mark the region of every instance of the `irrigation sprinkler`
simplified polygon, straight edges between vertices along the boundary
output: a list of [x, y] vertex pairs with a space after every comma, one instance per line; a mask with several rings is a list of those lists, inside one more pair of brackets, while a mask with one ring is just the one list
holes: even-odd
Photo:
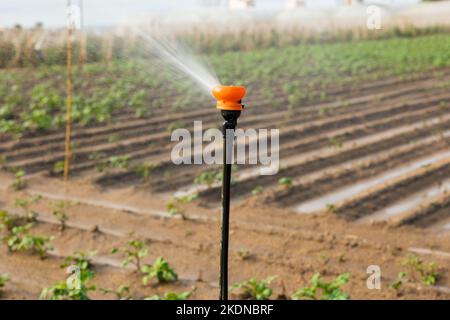
[[228, 260], [229, 238], [230, 199], [231, 176], [232, 166], [232, 154], [234, 142], [234, 133], [238, 119], [243, 109], [242, 100], [246, 93], [245, 87], [235, 86], [216, 86], [212, 91], [213, 96], [217, 99], [217, 109], [221, 110], [221, 114], [225, 121], [222, 128], [223, 136], [223, 165], [222, 188], [222, 220], [220, 270], [220, 291], [219, 300], [228, 300]]

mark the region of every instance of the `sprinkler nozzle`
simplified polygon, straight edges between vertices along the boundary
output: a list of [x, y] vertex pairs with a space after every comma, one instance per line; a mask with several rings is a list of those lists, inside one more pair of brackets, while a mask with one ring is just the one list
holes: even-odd
[[244, 97], [246, 93], [245, 87], [241, 86], [226, 86], [220, 85], [215, 87], [212, 91], [212, 95], [216, 98], [217, 102], [217, 109], [224, 110], [230, 110], [241, 111], [243, 108], [241, 101]]

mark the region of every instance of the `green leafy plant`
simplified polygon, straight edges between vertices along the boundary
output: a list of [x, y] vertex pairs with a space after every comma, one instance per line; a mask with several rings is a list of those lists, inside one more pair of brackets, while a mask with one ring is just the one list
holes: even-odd
[[332, 213], [337, 213], [337, 206], [333, 204], [326, 204], [327, 210]]
[[283, 177], [278, 180], [278, 184], [285, 187], [286, 188], [291, 188], [293, 184], [293, 179], [290, 177]]
[[72, 205], [69, 201], [61, 200], [63, 201], [58, 201], [53, 204], [53, 208], [52, 215], [59, 221], [60, 225], [60, 230], [63, 231], [65, 230], [67, 221], [68, 220], [67, 209], [71, 207]]
[[[204, 171], [193, 180], [195, 184], [205, 185], [210, 188], [213, 184], [217, 183], [221, 183], [223, 179], [223, 172], [221, 171]], [[238, 166], [236, 165], [232, 165], [232, 172], [236, 172], [238, 170]], [[235, 184], [235, 180], [233, 176], [231, 178], [231, 184]]]
[[25, 189], [27, 185], [27, 183], [25, 179], [26, 172], [24, 170], [20, 169], [15, 171], [15, 177], [14, 181], [11, 186], [11, 188], [15, 191], [19, 191]]
[[1, 210], [0, 211], [0, 230], [5, 230], [9, 232], [11, 232], [14, 226], [16, 226], [16, 218], [11, 216], [7, 211]]
[[254, 188], [251, 193], [252, 193], [253, 196], [256, 196], [262, 193], [263, 192], [263, 188], [262, 186], [258, 186]]
[[3, 289], [8, 281], [9, 281], [9, 275], [7, 274], [0, 274], [0, 296], [1, 296]]
[[221, 181], [221, 177], [220, 173], [211, 171], [204, 171], [206, 172], [202, 172], [199, 176], [194, 179], [194, 183], [197, 184], [201, 184], [210, 187], [215, 183], [219, 181]]
[[88, 156], [88, 159], [92, 161], [98, 161], [106, 157], [106, 154], [103, 152], [94, 152]]
[[108, 162], [104, 161], [101, 162], [95, 165], [95, 167], [98, 172], [102, 172], [105, 171], [106, 168], [108, 168]]
[[158, 257], [152, 265], [144, 265], [141, 270], [145, 275], [142, 280], [144, 285], [147, 285], [151, 279], [156, 277], [159, 283], [173, 282], [177, 280], [178, 276], [170, 266], [168, 262], [162, 257]]
[[186, 300], [192, 295], [192, 291], [185, 291], [187, 292], [177, 293], [172, 293], [174, 292], [167, 293], [163, 296], [156, 295], [149, 297], [148, 297], [143, 300]]
[[128, 285], [120, 285], [117, 289], [101, 288], [100, 289], [101, 292], [106, 295], [106, 294], [110, 294], [115, 296], [116, 299], [121, 300], [130, 300], [132, 299], [130, 295], [130, 289]]
[[271, 297], [273, 290], [269, 286], [272, 281], [276, 278], [276, 276], [272, 276], [262, 280], [258, 280], [254, 278], [233, 284], [230, 289], [231, 291], [238, 290], [240, 291], [238, 295], [240, 299], [263, 300], [267, 300]]
[[343, 273], [336, 277], [333, 281], [329, 282], [322, 280], [320, 274], [316, 272], [313, 276], [310, 281], [311, 286], [300, 289], [291, 296], [293, 300], [303, 299], [324, 300], [349, 300], [349, 295], [343, 292], [341, 288], [343, 285], [347, 283], [350, 277], [350, 273]]
[[64, 161], [59, 161], [55, 162], [55, 163], [53, 167], [53, 173], [56, 174], [62, 174], [64, 171], [64, 165], [65, 167]]
[[342, 140], [338, 137], [331, 137], [329, 140], [331, 146], [332, 146], [337, 149], [340, 149], [343, 145], [343, 144]]
[[126, 155], [122, 156], [114, 156], [110, 157], [108, 161], [109, 163], [109, 167], [114, 168], [120, 168], [124, 169], [128, 167], [130, 156]]
[[142, 264], [142, 259], [148, 256], [148, 248], [142, 241], [138, 240], [131, 240], [124, 246], [120, 248], [113, 248], [111, 252], [112, 254], [121, 253], [126, 257], [122, 262], [123, 267], [127, 267], [129, 264], [133, 264], [136, 268], [136, 271], [140, 272]]
[[42, 197], [38, 195], [27, 198], [17, 198], [15, 201], [15, 207], [22, 209], [22, 216], [25, 220], [30, 222], [35, 221], [37, 216], [38, 216], [38, 213], [32, 210], [31, 211], [31, 206], [41, 200]]
[[190, 203], [198, 199], [198, 194], [186, 194], [188, 195], [178, 196], [175, 198], [180, 202], [184, 204]]
[[169, 214], [173, 216], [180, 216], [184, 221], [186, 218], [185, 213], [183, 209], [182, 208], [182, 204], [186, 204], [198, 199], [198, 195], [196, 194], [191, 194], [187, 195], [176, 197], [175, 196], [171, 198], [169, 202], [166, 203], [166, 210], [167, 208]]
[[406, 278], [406, 273], [404, 272], [400, 272], [398, 275], [396, 280], [390, 284], [390, 287], [396, 291], [396, 295], [398, 296], [400, 292], [400, 290], [403, 284], [407, 281]]
[[179, 129], [183, 127], [183, 124], [180, 122], [176, 121], [171, 123], [170, 123], [168, 127], [167, 126], [167, 131], [171, 132], [177, 129]]
[[[96, 164], [96, 171], [101, 172], [106, 171], [104, 170], [108, 168], [123, 169], [127, 169], [129, 165], [129, 161], [131, 157], [128, 155], [125, 155], [121, 156], [112, 156], [107, 159]], [[98, 160], [96, 156], [101, 157], [105, 156], [102, 153], [98, 154], [94, 154], [90, 156], [92, 156], [94, 160]]]
[[435, 285], [438, 281], [440, 277], [439, 266], [435, 262], [427, 263], [417, 256], [412, 255], [406, 259], [403, 263], [403, 265], [407, 266], [411, 269], [412, 273], [418, 274], [422, 282], [427, 285]]
[[87, 284], [87, 281], [80, 278], [75, 280], [77, 282], [69, 286], [68, 281], [61, 281], [50, 287], [43, 289], [40, 295], [40, 300], [91, 300], [88, 294], [90, 291], [94, 291], [96, 290], [95, 286], [91, 286]]
[[250, 258], [252, 255], [250, 251], [249, 250], [245, 250], [241, 249], [242, 250], [238, 250], [237, 253], [238, 257], [242, 260], [246, 260]]
[[184, 211], [179, 207], [179, 204], [176, 198], [172, 198], [169, 202], [166, 203], [166, 209], [170, 215], [175, 216], [180, 215], [183, 219], [184, 215]]
[[144, 107], [137, 107], [135, 110], [135, 115], [137, 118], [141, 118], [146, 117], [149, 113], [148, 109]]
[[61, 268], [66, 268], [70, 266], [75, 266], [78, 268], [81, 281], [86, 281], [91, 280], [94, 276], [94, 272], [91, 270], [92, 266], [92, 259], [96, 254], [96, 252], [76, 252], [73, 256], [69, 256], [65, 258]]
[[4, 238], [4, 239], [10, 251], [14, 252], [19, 251], [33, 251], [37, 252], [40, 257], [44, 258], [47, 251], [51, 250], [50, 242], [53, 240], [53, 237], [43, 236], [39, 236], [31, 235], [29, 232], [33, 224], [30, 223], [23, 226], [19, 226], [13, 227], [10, 235]]
[[150, 176], [152, 171], [156, 168], [156, 165], [152, 163], [143, 163], [136, 166], [135, 171], [142, 179], [143, 181], [147, 181], [148, 180]]

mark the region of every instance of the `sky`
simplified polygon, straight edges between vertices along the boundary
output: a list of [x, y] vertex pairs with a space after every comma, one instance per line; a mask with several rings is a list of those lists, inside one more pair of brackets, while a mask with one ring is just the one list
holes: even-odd
[[[198, 7], [203, 3], [215, 0], [84, 0], [85, 26], [104, 26], [111, 25], [119, 21], [124, 17], [149, 12], [165, 12], [173, 10], [184, 10]], [[0, 0], [0, 26], [12, 26], [18, 23], [24, 26], [32, 26], [37, 22], [43, 22], [46, 27], [59, 27], [65, 25], [67, 0]], [[284, 5], [285, 0], [254, 0], [257, 7], [263, 9], [282, 9]], [[315, 6], [332, 7], [343, 0], [307, 0], [310, 6]], [[396, 2], [407, 3], [416, 2], [419, 0], [395, 0]], [[79, 0], [72, 0], [74, 4]]]

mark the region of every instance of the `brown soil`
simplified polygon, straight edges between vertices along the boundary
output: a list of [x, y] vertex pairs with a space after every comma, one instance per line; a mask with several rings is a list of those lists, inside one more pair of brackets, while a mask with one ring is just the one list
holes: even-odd
[[[162, 218], [152, 210], [163, 204], [145, 198], [145, 193], [121, 191], [123, 196], [128, 195], [128, 201], [118, 202], [116, 193], [94, 195], [97, 201], [103, 201], [104, 206], [88, 204], [93, 195], [94, 189], [88, 187], [84, 190], [75, 184], [65, 191], [71, 196], [80, 199], [68, 210], [69, 218], [67, 230], [61, 232], [51, 213], [54, 200], [44, 198], [32, 208], [39, 213], [39, 221], [32, 230], [34, 234], [55, 235], [54, 250], [44, 261], [32, 254], [8, 253], [3, 246], [1, 253], [0, 273], [10, 273], [12, 280], [5, 289], [5, 298], [36, 298], [40, 290], [66, 277], [64, 270], [59, 268], [63, 257], [78, 251], [97, 250], [97, 257], [94, 261], [95, 283], [98, 287], [117, 287], [122, 284], [129, 284], [136, 299], [158, 293], [196, 289], [193, 299], [217, 298], [219, 235], [219, 211], [187, 208], [189, 220]], [[450, 283], [446, 273], [450, 265], [449, 257], [441, 254], [424, 255], [423, 260], [437, 262], [441, 268], [440, 287], [427, 287], [418, 280], [404, 285], [398, 296], [389, 286], [399, 272], [408, 269], [401, 264], [411, 253], [410, 248], [426, 248], [438, 251], [450, 252], [449, 235], [437, 236], [430, 231], [408, 228], [393, 228], [386, 225], [352, 225], [331, 214], [313, 215], [299, 215], [284, 209], [263, 206], [255, 196], [244, 203], [235, 205], [232, 212], [230, 282], [240, 281], [252, 277], [262, 278], [272, 275], [279, 276], [274, 284], [275, 295], [290, 294], [300, 287], [306, 285], [310, 277], [318, 271], [328, 280], [346, 271], [352, 274], [350, 282], [344, 287], [354, 299], [448, 299], [450, 295], [445, 289]], [[165, 257], [179, 274], [181, 281], [175, 284], [142, 286], [139, 278], [133, 271], [120, 268], [120, 259], [109, 254], [111, 248], [124, 244], [131, 238], [145, 239], [150, 249], [149, 262], [161, 255]], [[31, 181], [28, 190], [21, 193], [1, 191], [2, 207], [19, 214], [20, 209], [14, 208], [14, 199], [45, 187], [41, 182], [35, 184]], [[382, 290], [369, 290], [366, 286], [366, 268], [372, 264], [380, 265], [382, 272]], [[142, 208], [153, 208], [148, 211], [112, 210], [109, 205], [114, 203]], [[54, 195], [64, 196], [63, 184], [55, 183], [44, 188]], [[114, 298], [96, 293], [94, 298]]]
[[[442, 229], [443, 223], [448, 223], [450, 203], [448, 195], [439, 195], [435, 201], [424, 201], [423, 206], [387, 222], [357, 223], [353, 219], [371, 214], [450, 176], [448, 160], [441, 161], [355, 195], [337, 206], [335, 211], [303, 215], [294, 212], [291, 208], [300, 203], [434, 154], [448, 151], [448, 139], [438, 134], [450, 128], [448, 90], [436, 86], [441, 82], [430, 75], [423, 75], [407, 82], [397, 79], [389, 79], [350, 89], [333, 88], [330, 101], [289, 110], [284, 97], [276, 97], [280, 107], [272, 108], [270, 102], [253, 100], [258, 106], [247, 111], [240, 121], [240, 127], [281, 128], [280, 143], [281, 170], [277, 176], [244, 175], [253, 167], [243, 166], [235, 174], [237, 183], [233, 188], [233, 204], [231, 222], [230, 282], [276, 275], [273, 298], [291, 294], [307, 284], [312, 275], [319, 272], [327, 281], [346, 271], [351, 273], [350, 282], [343, 288], [354, 299], [450, 299], [450, 232]], [[179, 119], [189, 126], [193, 119], [204, 120], [203, 128], [221, 123], [216, 112], [198, 109], [188, 117], [183, 113], [158, 114], [154, 119], [133, 119], [124, 111], [120, 122], [75, 129], [74, 137], [77, 144], [70, 183], [64, 184], [59, 177], [48, 174], [55, 162], [62, 159], [63, 133], [54, 132], [27, 138], [18, 142], [0, 138], [0, 150], [6, 158], [5, 168], [24, 168], [27, 172], [27, 189], [15, 192], [9, 188], [14, 179], [11, 173], [0, 172], [0, 209], [16, 215], [24, 213], [14, 205], [16, 199], [40, 194], [43, 198], [31, 207], [39, 215], [31, 233], [55, 236], [52, 249], [44, 260], [32, 253], [10, 253], [3, 244], [0, 248], [0, 274], [7, 273], [12, 277], [4, 289], [2, 299], [33, 299], [39, 297], [40, 290], [68, 277], [60, 266], [64, 258], [78, 251], [97, 251], [92, 265], [96, 275], [93, 283], [99, 288], [115, 288], [123, 284], [130, 285], [133, 297], [140, 298], [172, 291], [194, 290], [194, 299], [215, 299], [218, 295], [218, 273], [220, 242], [220, 187], [215, 185], [200, 192], [200, 198], [188, 204], [178, 204], [184, 219], [168, 215], [166, 205], [175, 191], [193, 186], [194, 179], [204, 170], [219, 170], [218, 166], [174, 166], [170, 161], [169, 124]], [[162, 255], [178, 273], [180, 280], [172, 284], [142, 286], [140, 275], [130, 269], [122, 268], [120, 256], [110, 254], [111, 248], [125, 244], [133, 238], [147, 242], [150, 250], [145, 262], [149, 263]], [[435, 287], [423, 284], [418, 274], [402, 264], [413, 253], [425, 261], [438, 263], [440, 276]], [[130, 155], [129, 168], [96, 172], [95, 165], [113, 155]], [[55, 202], [60, 200], [71, 201], [66, 229], [61, 232], [53, 213]], [[379, 265], [382, 273], [382, 290], [368, 290], [366, 268], [371, 265]], [[134, 167], [143, 161], [158, 164], [145, 183], [134, 171]], [[398, 293], [389, 286], [401, 271], [406, 271], [409, 282], [402, 285]], [[293, 177], [293, 187], [287, 188], [277, 185], [280, 177]], [[91, 297], [100, 299], [115, 298], [96, 291]], [[105, 151], [104, 159], [91, 159], [90, 154]], [[121, 135], [121, 141], [110, 142], [109, 138], [114, 132]], [[329, 143], [332, 138], [342, 140], [342, 146], [334, 147]], [[263, 186], [263, 193], [256, 196], [251, 191], [258, 186]], [[256, 107], [268, 111], [262, 116], [257, 114]]]

